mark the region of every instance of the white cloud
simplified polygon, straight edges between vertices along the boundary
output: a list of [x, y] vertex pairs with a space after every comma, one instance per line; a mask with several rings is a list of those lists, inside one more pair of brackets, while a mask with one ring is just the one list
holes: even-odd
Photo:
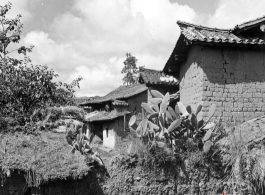
[[61, 15], [56, 18], [50, 28], [49, 34], [41, 31], [33, 31], [28, 33], [24, 39], [26, 44], [33, 44], [35, 47], [31, 55], [34, 63], [46, 64], [60, 74], [60, 80], [69, 82], [78, 76], [82, 76], [81, 89], [77, 91], [77, 95], [104, 95], [122, 84], [122, 76], [121, 71], [125, 57], [125, 53], [130, 52], [138, 58], [138, 66], [145, 65], [146, 68], [162, 69], [168, 58], [180, 33], [179, 29], [176, 23], [178, 19], [189, 21], [196, 19], [194, 10], [187, 6], [181, 6], [176, 3], [172, 4], [167, 0], [92, 0], [76, 0], [74, 9]]
[[[138, 66], [145, 65], [146, 68], [151, 68], [159, 70], [163, 68], [171, 53], [178, 38], [180, 31], [176, 22], [178, 20], [197, 23], [209, 26], [226, 28], [230, 28], [237, 24], [263, 15], [263, 9], [265, 2], [257, 0], [239, 0], [235, 1], [225, 0], [218, 0], [217, 8], [213, 15], [209, 15], [198, 13], [188, 6], [176, 3], [172, 3], [168, 0], [79, 0], [75, 0], [73, 8], [55, 18], [52, 24], [50, 24], [48, 32], [37, 31], [39, 30], [28, 32], [24, 39], [24, 44], [33, 44], [35, 47], [31, 56], [34, 63], [39, 64], [46, 64], [53, 69], [60, 75], [59, 79], [65, 82], [69, 82], [80, 75], [84, 79], [81, 83], [81, 89], [77, 91], [77, 95], [104, 95], [122, 84], [122, 76], [121, 71], [125, 57], [125, 53], [129, 52], [136, 56], [138, 60]], [[22, 13], [24, 18], [31, 19], [32, 17], [27, 8], [29, 0], [13, 0], [13, 13]], [[2, 4], [8, 0], [0, 0], [0, 4]]]
[[257, 0], [232, 0], [234, 1], [228, 0], [219, 0], [217, 8], [214, 14], [209, 16], [208, 18], [207, 25], [212, 26], [210, 27], [228, 28], [232, 28], [237, 24], [263, 16], [264, 14], [265, 1]]
[[1, 6], [5, 5], [9, 2], [13, 3], [12, 4], [12, 8], [8, 13], [8, 17], [14, 18], [15, 17], [19, 14], [23, 15], [21, 21], [24, 22], [30, 19], [31, 19], [32, 15], [31, 14], [28, 10], [28, 8], [30, 1], [28, 0], [11, 0], [13, 1], [7, 0], [0, 0], [0, 4]]

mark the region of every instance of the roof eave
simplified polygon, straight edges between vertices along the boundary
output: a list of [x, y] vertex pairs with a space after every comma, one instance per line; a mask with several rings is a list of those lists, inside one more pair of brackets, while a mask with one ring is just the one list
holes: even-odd
[[178, 71], [178, 67], [181, 63], [185, 61], [187, 57], [187, 53], [190, 48], [192, 44], [192, 42], [185, 38], [185, 35], [181, 34], [168, 60], [163, 69], [163, 73], [164, 72], [167, 74], [171, 75]]
[[237, 34], [247, 30], [251, 28], [253, 28], [260, 25], [265, 23], [265, 16], [258, 18], [254, 20], [243, 23], [235, 26], [234, 30], [233, 28], [233, 33]]

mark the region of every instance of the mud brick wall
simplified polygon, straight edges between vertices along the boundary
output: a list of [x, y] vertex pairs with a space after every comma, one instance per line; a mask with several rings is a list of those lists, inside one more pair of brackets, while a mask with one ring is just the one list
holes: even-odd
[[201, 66], [201, 48], [199, 47], [192, 47], [189, 52], [187, 61], [182, 65], [179, 76], [180, 80], [180, 86], [179, 84], [180, 94], [180, 100], [185, 106], [190, 105], [191, 105], [192, 109], [195, 110], [197, 105], [202, 101], [203, 89], [203, 70]]
[[130, 140], [128, 138], [129, 133], [128, 128], [126, 128], [130, 118], [129, 119], [129, 115], [127, 115], [125, 119], [125, 124], [126, 126], [124, 130], [124, 118], [123, 116], [116, 119], [115, 122], [114, 126], [115, 138], [115, 146], [116, 150], [126, 150], [123, 148], [127, 148], [130, 142]]
[[148, 100], [148, 93], [149, 92], [145, 91], [141, 93], [131, 97], [127, 99], [124, 100], [129, 104], [128, 106], [128, 110], [129, 112], [133, 112], [135, 109], [136, 111], [141, 113], [142, 111], [141, 103], [143, 102], [147, 102]]
[[191, 104], [193, 108], [194, 106], [201, 101], [203, 102], [203, 116], [207, 117], [207, 112], [211, 104], [216, 104], [218, 109], [217, 110], [216, 116], [220, 117], [225, 121], [232, 121], [241, 122], [263, 115], [265, 111], [265, 67], [265, 53], [261, 49], [247, 48], [241, 48], [205, 46], [193, 46], [189, 52], [187, 61], [182, 65], [180, 73], [181, 82], [180, 87], [181, 96], [180, 100], [186, 105]]

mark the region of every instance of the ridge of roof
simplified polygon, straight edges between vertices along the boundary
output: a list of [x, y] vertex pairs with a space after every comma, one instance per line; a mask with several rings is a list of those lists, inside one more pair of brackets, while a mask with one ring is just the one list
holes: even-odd
[[139, 70], [139, 76], [140, 74], [139, 81], [141, 83], [143, 83], [153, 85], [169, 85], [173, 86], [174, 85], [178, 85], [179, 83], [179, 82], [175, 77], [167, 75], [162, 71], [155, 70], [151, 69], [147, 69], [143, 68]]
[[158, 70], [145, 68], [143, 67], [139, 67], [139, 72], [155, 72], [160, 73], [163, 71]]
[[87, 114], [85, 117], [85, 121], [89, 122], [104, 121], [108, 121], [113, 120], [117, 118], [125, 115], [131, 113], [127, 111], [125, 112], [121, 112], [121, 113], [114, 110], [110, 112], [102, 111], [96, 111], [92, 113]]
[[82, 103], [82, 105], [107, 102], [109, 101], [113, 101], [117, 99], [121, 99], [128, 98], [141, 93], [147, 90], [148, 88], [143, 84], [134, 84], [136, 85], [120, 86], [112, 91], [106, 95], [100, 98], [87, 101], [87, 102]]
[[178, 20], [177, 23], [181, 29], [181, 27], [191, 27], [200, 29], [205, 30], [217, 32], [220, 31], [229, 31], [229, 32], [233, 30], [234, 29], [224, 29], [213, 27], [215, 28], [211, 27], [208, 27], [200, 25], [189, 23], [184, 21]]
[[[244, 35], [237, 33], [243, 30], [237, 29], [232, 30], [224, 29], [212, 28], [196, 25], [190, 23], [179, 21], [177, 22], [181, 30], [181, 34], [184, 35], [185, 39], [189, 41], [190, 41], [191, 44], [195, 43], [202, 44], [227, 44], [248, 45], [265, 45], [265, 40], [263, 40], [263, 38], [258, 37], [242, 36]], [[180, 39], [179, 37], [179, 39], [176, 46], [177, 46]], [[247, 29], [244, 27], [243, 31]], [[265, 18], [261, 18], [264, 20], [265, 22]]]

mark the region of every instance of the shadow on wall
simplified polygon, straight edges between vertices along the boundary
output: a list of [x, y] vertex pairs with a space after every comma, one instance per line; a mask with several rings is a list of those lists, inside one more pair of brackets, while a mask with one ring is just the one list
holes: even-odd
[[258, 48], [236, 48], [224, 47], [204, 46], [201, 50], [201, 63], [199, 63], [203, 70], [208, 81], [211, 83], [223, 85], [230, 84], [263, 84], [265, 81], [265, 61], [264, 63], [265, 56], [264, 49]]
[[20, 195], [31, 195], [35, 194], [48, 195], [56, 195], [60, 194], [67, 195], [74, 195], [72, 194], [81, 195], [87, 194], [94, 195], [104, 195], [103, 190], [102, 190], [100, 185], [99, 184], [98, 178], [95, 172], [96, 171], [91, 171], [88, 176], [82, 179], [78, 180], [56, 180], [52, 181], [40, 186], [39, 188], [34, 187], [30, 188], [27, 187], [25, 178], [23, 173], [21, 172], [16, 171], [11, 174], [11, 177], [7, 178], [6, 179], [4, 183], [0, 188], [0, 194], [9, 195], [15, 194]]

